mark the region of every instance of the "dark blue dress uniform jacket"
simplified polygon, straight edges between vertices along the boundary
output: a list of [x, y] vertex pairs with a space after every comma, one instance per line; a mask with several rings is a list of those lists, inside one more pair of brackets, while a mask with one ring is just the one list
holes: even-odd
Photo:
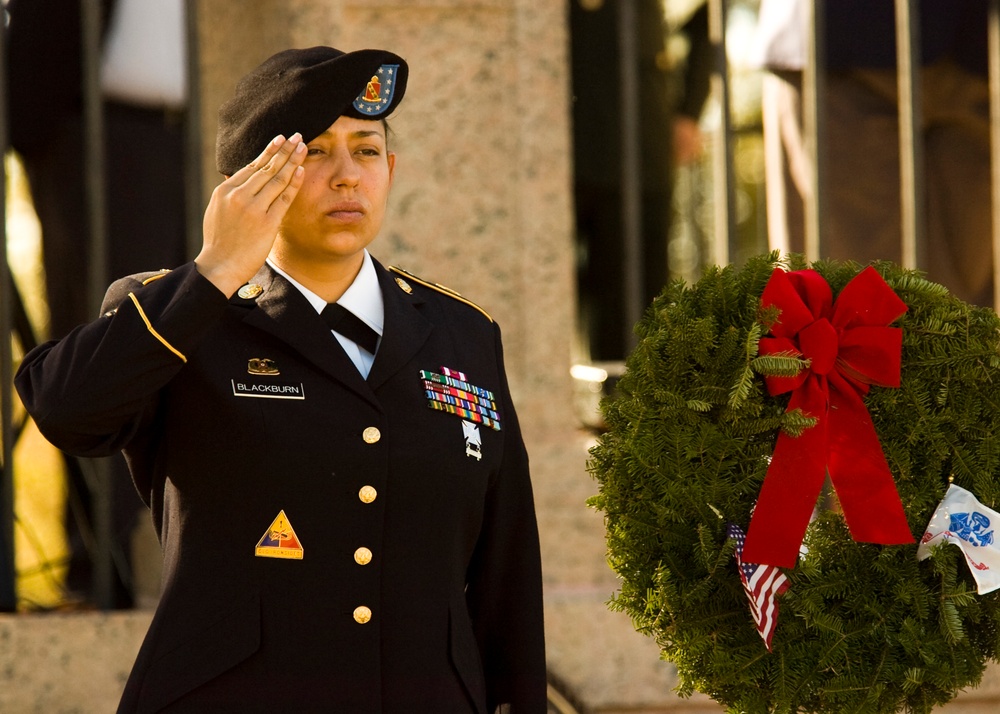
[[[253, 280], [264, 289], [255, 299], [226, 298], [190, 264], [165, 274], [128, 277], [110, 287], [103, 317], [77, 329], [61, 342], [42, 345], [26, 357], [15, 380], [23, 400], [44, 435], [63, 450], [98, 457], [124, 448], [137, 489], [151, 510], [164, 555], [162, 597], [122, 698], [119, 712], [294, 712], [397, 713], [507, 712], [529, 714], [545, 712], [545, 675], [539, 550], [527, 459], [505, 376], [499, 328], [477, 308], [411, 279], [409, 293], [376, 263], [385, 303], [384, 335], [368, 379], [363, 379], [316, 312], [295, 287], [265, 266]], [[462, 371], [470, 383], [494, 393], [502, 430], [480, 426], [481, 460], [468, 455], [461, 417], [429, 408], [419, 371]], [[302, 547], [302, 559], [258, 557], [255, 549], [281, 511]], [[252, 360], [263, 361], [280, 374], [250, 374]], [[371, 561], [360, 565], [354, 554], [366, 547]], [[354, 616], [369, 609], [367, 623]]]

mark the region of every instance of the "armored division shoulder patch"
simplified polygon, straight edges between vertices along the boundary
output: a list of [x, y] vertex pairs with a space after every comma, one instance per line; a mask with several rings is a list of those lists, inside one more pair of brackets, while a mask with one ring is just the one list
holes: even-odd
[[255, 551], [255, 556], [262, 557], [299, 560], [303, 559], [304, 550], [283, 510], [281, 510], [257, 544]]
[[428, 288], [447, 296], [471, 307], [479, 312], [483, 315], [492, 323], [494, 319], [484, 309], [471, 301], [465, 298], [459, 293], [449, 288], [439, 284], [426, 281], [401, 268], [394, 266], [389, 266], [388, 270], [400, 276], [396, 278], [396, 282], [404, 292], [411, 293], [413, 289], [409, 286], [408, 281]]

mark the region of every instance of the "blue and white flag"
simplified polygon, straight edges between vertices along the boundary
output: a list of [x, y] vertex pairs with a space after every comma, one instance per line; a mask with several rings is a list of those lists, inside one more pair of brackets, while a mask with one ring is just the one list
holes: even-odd
[[972, 493], [952, 483], [932, 517], [917, 551], [918, 561], [930, 556], [933, 547], [941, 543], [950, 543], [958, 546], [962, 549], [977, 585], [977, 590], [980, 595], [1000, 589], [1000, 549], [997, 542], [1000, 537], [1000, 513], [983, 506]]

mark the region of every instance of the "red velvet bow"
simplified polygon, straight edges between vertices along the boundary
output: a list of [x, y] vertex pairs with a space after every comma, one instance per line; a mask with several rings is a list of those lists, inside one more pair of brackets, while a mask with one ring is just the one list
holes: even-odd
[[762, 307], [775, 306], [781, 310], [777, 321], [759, 344], [760, 355], [791, 354], [809, 359], [811, 365], [794, 377], [765, 377], [770, 395], [792, 392], [787, 410], [799, 409], [818, 420], [796, 438], [781, 432], [747, 533], [743, 557], [744, 561], [794, 568], [804, 534], [828, 469], [845, 518], [854, 540], [888, 545], [913, 542], [901, 502], [863, 398], [871, 385], [900, 387], [902, 329], [887, 326], [908, 309], [874, 269], [868, 266], [848, 283], [834, 304], [830, 285], [816, 271], [774, 271], [762, 294]]

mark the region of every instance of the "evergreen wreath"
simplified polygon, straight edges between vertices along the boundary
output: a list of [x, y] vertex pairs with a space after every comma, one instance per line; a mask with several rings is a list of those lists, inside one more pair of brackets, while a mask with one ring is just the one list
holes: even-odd
[[[980, 682], [987, 663], [1000, 655], [1000, 590], [979, 596], [960, 548], [939, 546], [926, 561], [916, 561], [917, 544], [886, 546], [854, 542], [831, 493], [808, 526], [798, 566], [786, 572], [790, 588], [779, 597], [780, 611], [770, 653], [755, 627], [734, 559], [735, 542], [726, 536], [728, 522], [746, 529], [780, 431], [798, 435], [816, 422], [800, 412], [785, 413], [789, 395], [769, 396], [762, 375], [789, 374], [788, 361], [758, 356], [758, 343], [777, 316], [760, 310], [760, 296], [775, 267], [816, 270], [829, 284], [835, 297], [862, 269], [855, 263], [816, 262], [809, 267], [799, 255], [780, 259], [777, 252], [749, 260], [744, 268], [712, 268], [696, 284], [670, 283], [635, 327], [639, 340], [613, 395], [601, 404], [608, 428], [591, 451], [589, 467], [600, 488], [589, 504], [605, 513], [609, 562], [622, 581], [608, 607], [629, 614], [637, 631], [656, 639], [663, 658], [676, 664], [681, 696], [703, 691], [732, 712], [927, 712]], [[993, 510], [1000, 504], [1000, 320], [993, 310], [970, 306], [915, 272], [881, 261], [873, 266], [909, 310], [892, 325], [903, 329], [900, 388], [873, 387], [864, 399], [915, 539], [920, 538], [952, 478]]]

